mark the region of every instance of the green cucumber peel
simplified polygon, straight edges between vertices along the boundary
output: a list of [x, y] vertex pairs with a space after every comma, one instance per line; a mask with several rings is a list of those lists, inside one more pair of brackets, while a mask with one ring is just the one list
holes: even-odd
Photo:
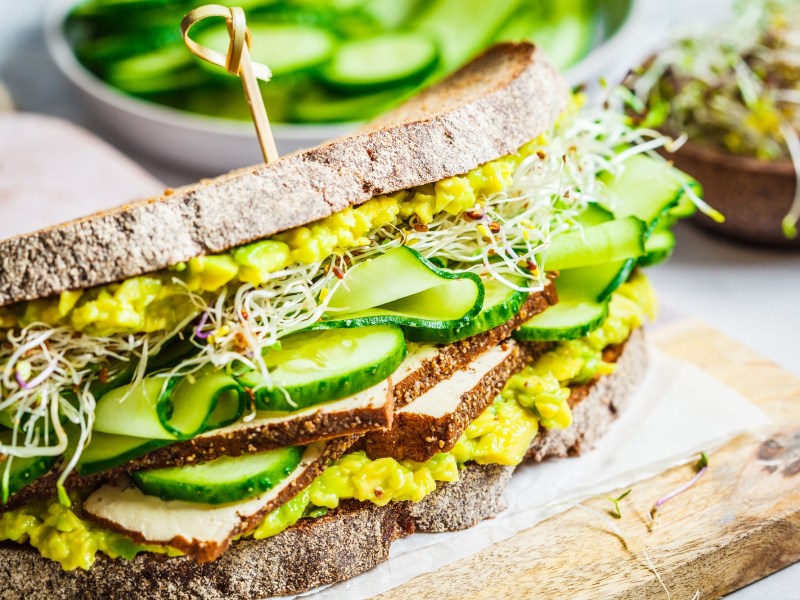
[[329, 313], [311, 328], [359, 327], [367, 325], [387, 324], [434, 329], [452, 329], [465, 324], [482, 310], [485, 292], [481, 279], [476, 273], [458, 272], [440, 268], [411, 248], [402, 246], [389, 250], [384, 254], [351, 268], [345, 275], [343, 283], [334, 293], [329, 302]]
[[675, 247], [676, 242], [674, 234], [668, 229], [662, 229], [658, 228], [652, 233], [645, 243], [646, 254], [638, 260], [638, 266], [643, 267], [652, 266], [663, 262], [670, 258]]
[[140, 381], [113, 389], [98, 400], [95, 415], [94, 430], [99, 432], [158, 440], [171, 440], [188, 439], [207, 429], [220, 427], [238, 420], [246, 407], [248, 396], [235, 379], [225, 373], [209, 370], [182, 377], [149, 376]]
[[270, 451], [233, 457], [226, 456], [201, 464], [170, 468], [134, 472], [131, 479], [146, 494], [160, 497], [165, 500], [177, 500], [218, 505], [243, 500], [257, 496], [273, 488], [291, 474], [300, 465], [304, 447], [288, 447]]
[[322, 80], [329, 86], [344, 93], [366, 93], [384, 90], [392, 87], [412, 85], [422, 82], [436, 67], [439, 57], [437, 46], [429, 36], [421, 32], [408, 31], [404, 32], [388, 32], [371, 37], [349, 40], [339, 46], [329, 61], [321, 71]]
[[553, 236], [549, 248], [545, 251], [542, 263], [547, 270], [559, 270], [590, 266], [631, 258], [637, 258], [645, 253], [644, 244], [646, 232], [646, 224], [636, 217], [631, 216], [576, 230], [570, 231]]
[[379, 325], [345, 329], [328, 329], [304, 331], [283, 338], [280, 349], [263, 351], [264, 361], [269, 370], [269, 381], [258, 370], [235, 375], [241, 386], [254, 390], [256, 407], [261, 411], [292, 411], [350, 396], [369, 388], [385, 380], [399, 367], [406, 355], [406, 347], [402, 329], [392, 325]]
[[[251, 58], [256, 62], [267, 64], [275, 77], [311, 72], [328, 60], [338, 43], [332, 33], [325, 28], [297, 23], [274, 23], [254, 22], [248, 24], [253, 43]], [[197, 43], [225, 54], [230, 42], [230, 35], [225, 27], [220, 26], [207, 29], [197, 36]], [[203, 67], [220, 76], [226, 76], [225, 71], [207, 63], [202, 63]]]
[[434, 38], [440, 50], [441, 59], [437, 73], [443, 74], [462, 65], [479, 52], [482, 47], [489, 44], [506, 21], [520, 6], [520, 0], [497, 0], [493, 2], [482, 0], [433, 0], [428, 2], [409, 25], [414, 29], [426, 32]]
[[[505, 323], [515, 316], [529, 296], [529, 293], [516, 290], [495, 279], [484, 283], [485, 294], [483, 307], [480, 312], [464, 324], [450, 329], [429, 329], [408, 327], [404, 328], [407, 340], [419, 342], [450, 343], [482, 333]], [[520, 286], [524, 283], [522, 278], [511, 278], [512, 283]]]
[[675, 217], [689, 216], [697, 210], [686, 193], [686, 187], [693, 189], [696, 193], [700, 191], [699, 184], [693, 179], [673, 166], [669, 162], [643, 154], [636, 154], [625, 159], [623, 172], [616, 176], [605, 173], [599, 177], [606, 185], [607, 193], [612, 198], [607, 208], [618, 218], [633, 216], [645, 222], [647, 226], [647, 236], [654, 229], [663, 216], [668, 215]]
[[513, 337], [518, 340], [531, 342], [568, 340], [583, 337], [601, 325], [608, 316], [608, 301], [597, 302], [591, 299], [578, 296], [565, 295], [561, 297], [556, 305], [549, 308], [523, 324], [514, 332]]
[[608, 299], [598, 299], [598, 289], [608, 287], [603, 279], [594, 285], [585, 277], [592, 272], [593, 267], [585, 267], [570, 271], [564, 271], [555, 281], [558, 300], [557, 304], [536, 315], [524, 323], [514, 332], [513, 337], [519, 340], [532, 342], [569, 340], [583, 337], [601, 325], [608, 316], [609, 304]]
[[129, 462], [163, 446], [170, 444], [172, 440], [152, 440], [140, 437], [102, 433], [94, 431], [90, 443], [84, 448], [76, 465], [76, 470], [80, 476], [87, 476], [111, 469]]
[[54, 456], [36, 456], [23, 458], [8, 456], [0, 464], [0, 470], [2, 478], [2, 485], [0, 485], [0, 495], [1, 503], [5, 504], [11, 496], [19, 491], [35, 480], [49, 471], [55, 463], [58, 457]]
[[607, 300], [618, 287], [627, 281], [637, 264], [637, 258], [632, 258], [610, 262], [604, 264], [565, 270], [561, 271], [558, 280], [562, 281], [562, 286], [580, 287], [586, 298], [601, 302]]

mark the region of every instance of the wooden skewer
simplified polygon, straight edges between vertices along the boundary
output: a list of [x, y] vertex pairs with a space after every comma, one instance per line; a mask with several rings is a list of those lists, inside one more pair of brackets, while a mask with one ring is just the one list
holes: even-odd
[[[258, 78], [268, 83], [273, 75], [266, 65], [253, 62], [250, 57], [251, 35], [246, 23], [244, 11], [239, 7], [228, 8], [220, 5], [211, 4], [199, 7], [191, 11], [183, 18], [180, 28], [183, 39], [188, 49], [199, 58], [226, 69], [230, 73], [240, 77], [266, 164], [276, 161], [279, 157], [258, 83]], [[193, 25], [205, 18], [225, 18], [230, 40], [226, 55], [201, 45], [189, 38], [189, 31]]]

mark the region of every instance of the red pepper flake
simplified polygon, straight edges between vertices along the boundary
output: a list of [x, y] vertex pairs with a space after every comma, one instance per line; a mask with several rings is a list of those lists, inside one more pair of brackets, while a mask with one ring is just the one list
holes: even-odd
[[470, 220], [479, 220], [483, 218], [484, 214], [482, 211], [476, 210], [469, 210], [464, 213], [465, 217]]
[[529, 260], [527, 264], [529, 270], [532, 274], [536, 274], [538, 272], [538, 268], [537, 264], [533, 261]]
[[428, 226], [422, 223], [414, 223], [413, 226], [414, 230], [418, 232], [426, 232], [429, 230]]
[[241, 314], [242, 319], [246, 320], [249, 318], [249, 314], [246, 310], [242, 310], [240, 314]]
[[494, 221], [488, 226], [489, 230], [493, 233], [497, 233], [501, 230], [501, 225]]
[[487, 254], [490, 256], [494, 256], [498, 254], [497, 253], [494, 249], [489, 249]]
[[98, 379], [101, 384], [105, 384], [108, 380], [109, 372], [107, 367], [103, 366], [100, 370], [98, 374]]
[[333, 274], [339, 279], [342, 280], [344, 277], [344, 273], [339, 267], [333, 266], [332, 269]]
[[543, 150], [537, 150], [536, 154], [539, 159], [543, 160], [545, 159], [547, 155], [546, 154]]
[[374, 493], [376, 497], [376, 498], [381, 499], [384, 495], [384, 491], [381, 487], [377, 487], [375, 488], [374, 489]]

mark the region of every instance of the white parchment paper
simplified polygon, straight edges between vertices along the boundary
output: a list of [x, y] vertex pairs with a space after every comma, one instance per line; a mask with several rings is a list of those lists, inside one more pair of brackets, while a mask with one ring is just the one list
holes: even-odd
[[416, 534], [393, 543], [389, 561], [360, 576], [308, 594], [317, 599], [345, 598], [349, 600], [368, 597], [384, 592], [424, 573], [434, 571], [460, 559], [472, 555], [588, 498], [648, 478], [676, 465], [696, 460], [699, 451], [712, 451], [739, 433], [758, 430], [770, 421], [757, 407], [733, 390], [688, 362], [676, 360], [651, 347], [651, 364], [646, 378], [626, 410], [594, 449], [580, 457], [547, 461], [541, 464], [523, 465], [516, 470], [507, 489], [505, 498], [508, 509], [496, 517], [466, 531], [437, 534]]

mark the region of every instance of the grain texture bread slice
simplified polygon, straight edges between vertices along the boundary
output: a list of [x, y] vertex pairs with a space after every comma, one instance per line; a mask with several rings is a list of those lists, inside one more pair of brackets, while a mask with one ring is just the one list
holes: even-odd
[[465, 68], [387, 116], [370, 129], [312, 149], [288, 155], [274, 163], [246, 168], [116, 209], [0, 242], [0, 306], [53, 295], [65, 290], [91, 287], [162, 269], [195, 256], [220, 251], [314, 221], [378, 195], [432, 182], [461, 173], [518, 149], [525, 142], [548, 130], [565, 105], [569, 90], [562, 79], [532, 44], [503, 44], [492, 49]]
[[[392, 541], [416, 531], [434, 532], [464, 529], [503, 510], [502, 494], [514, 469], [510, 467], [468, 464], [455, 483], [439, 484], [438, 489], [419, 503], [394, 503], [381, 507], [366, 503], [344, 503], [336, 510], [321, 518], [303, 521], [274, 537], [263, 540], [244, 539], [237, 541], [214, 563], [199, 564], [187, 558], [167, 558], [144, 554], [131, 561], [114, 560], [101, 556], [90, 571], [63, 571], [59, 564], [43, 558], [31, 548], [0, 542], [0, 581], [4, 582], [3, 600], [71, 600], [81, 598], [215, 599], [247, 599], [289, 594], [353, 577], [387, 560]], [[616, 372], [576, 392], [573, 425], [565, 431], [552, 430], [534, 439], [534, 459], [580, 453], [605, 432], [627, 402], [646, 369], [646, 348], [642, 331], [636, 331], [618, 352], [618, 366]]]

